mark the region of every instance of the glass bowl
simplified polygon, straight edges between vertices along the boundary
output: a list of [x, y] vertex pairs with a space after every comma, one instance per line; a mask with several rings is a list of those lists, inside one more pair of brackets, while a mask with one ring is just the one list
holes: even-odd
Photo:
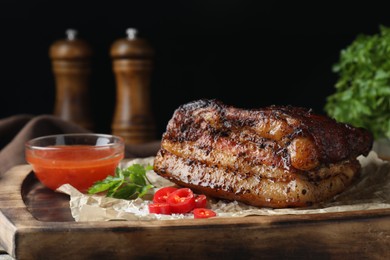
[[63, 184], [69, 183], [80, 191], [85, 192], [97, 181], [105, 179], [109, 175], [114, 175], [116, 168], [124, 157], [124, 143], [123, 139], [117, 136], [102, 134], [63, 134], [39, 137], [28, 141], [25, 145], [25, 152], [26, 160], [31, 166], [37, 178], [48, 188], [55, 190]]

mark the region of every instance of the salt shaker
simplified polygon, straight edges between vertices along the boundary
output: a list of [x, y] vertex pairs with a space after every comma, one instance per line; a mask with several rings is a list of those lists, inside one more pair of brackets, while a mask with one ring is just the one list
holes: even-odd
[[52, 61], [52, 65], [56, 86], [56, 95], [54, 111], [54, 115], [66, 120], [77, 124], [89, 130], [93, 130], [93, 121], [91, 117], [90, 106], [89, 91], [91, 68], [91, 64], [90, 60], [92, 56], [92, 50], [90, 46], [86, 41], [77, 38], [77, 31], [69, 28], [66, 32], [67, 38], [55, 41], [50, 47], [49, 54]]
[[114, 115], [112, 123], [112, 134], [124, 137], [126, 144], [138, 144], [150, 141], [155, 140], [155, 125], [151, 110], [150, 93], [150, 85], [153, 62], [154, 51], [148, 42], [144, 39], [138, 37], [136, 29], [130, 28], [127, 31], [127, 38], [122, 38], [115, 41], [111, 47], [110, 53], [113, 63], [113, 69], [116, 80], [116, 101]]

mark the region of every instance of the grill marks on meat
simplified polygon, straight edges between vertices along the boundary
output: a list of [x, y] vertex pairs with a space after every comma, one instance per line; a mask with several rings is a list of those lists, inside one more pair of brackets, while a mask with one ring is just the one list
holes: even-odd
[[187, 186], [209, 195], [221, 198], [238, 200], [252, 205], [276, 207], [302, 206], [324, 200], [338, 193], [350, 184], [360, 167], [355, 157], [361, 154], [365, 155], [371, 150], [372, 136], [365, 130], [338, 123], [327, 117], [313, 114], [311, 110], [293, 107], [280, 107], [272, 106], [264, 109], [246, 110], [227, 106], [215, 100], [200, 100], [182, 106], [176, 110], [163, 136], [161, 148], [154, 163], [154, 168], [157, 173], [183, 186]]
[[[325, 169], [326, 178], [316, 181], [314, 180], [310, 181], [308, 176], [291, 173], [288, 179], [278, 181], [273, 178], [264, 178], [259, 175], [248, 172], [240, 172], [230, 168], [219, 167], [207, 164], [200, 161], [177, 156], [163, 149], [159, 151], [155, 163], [158, 168], [157, 170], [160, 175], [179, 185], [191, 188], [195, 191], [217, 198], [240, 201], [247, 204], [260, 207], [265, 206], [274, 208], [307, 206], [333, 196], [339, 193], [340, 189], [344, 189], [352, 182], [359, 167], [359, 162], [347, 162]], [[258, 166], [258, 172], [272, 175], [274, 171], [281, 171], [265, 166]]]

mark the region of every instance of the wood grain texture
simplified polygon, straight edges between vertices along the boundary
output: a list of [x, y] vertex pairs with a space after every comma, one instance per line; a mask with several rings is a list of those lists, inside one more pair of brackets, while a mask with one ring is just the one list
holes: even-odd
[[156, 139], [156, 132], [154, 119], [152, 113], [150, 86], [151, 75], [153, 66], [154, 51], [150, 45], [146, 40], [138, 38], [132, 39], [127, 39], [123, 38], [115, 41], [112, 45], [110, 50], [116, 82], [116, 101], [114, 115], [112, 123], [112, 134], [123, 137], [127, 144], [136, 144], [145, 143]]
[[93, 130], [94, 126], [94, 122], [92, 120], [92, 113], [90, 107], [91, 103], [90, 98], [90, 81], [91, 67], [92, 48], [87, 42], [81, 39], [74, 39], [72, 40], [66, 39], [56, 41], [50, 46], [49, 53], [52, 63], [52, 68], [55, 79], [56, 88], [56, 92], [54, 110], [54, 115], [55, 115], [67, 121], [73, 122], [89, 130]]
[[330, 259], [339, 258], [354, 259], [358, 258], [381, 259], [388, 259], [390, 250], [390, 209], [319, 214], [268, 216], [254, 216], [242, 218], [220, 218], [197, 220], [145, 221], [79, 222], [75, 222], [71, 219], [66, 196], [49, 191], [36, 181], [29, 166], [24, 165], [13, 168], [3, 176], [0, 194], [0, 243], [11, 256], [21, 259], [110, 259], [156, 258], [160, 259], [193, 258], [200, 259], [207, 258], [246, 259], [273, 258]]

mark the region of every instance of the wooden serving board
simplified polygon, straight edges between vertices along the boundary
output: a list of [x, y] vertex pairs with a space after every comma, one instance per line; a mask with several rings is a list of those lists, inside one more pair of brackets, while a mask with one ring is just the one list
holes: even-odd
[[216, 218], [197, 220], [133, 221], [88, 222], [75, 222], [70, 213], [68, 196], [46, 189], [37, 180], [28, 165], [21, 165], [13, 168], [1, 177], [0, 204], [0, 244], [12, 256], [18, 259], [95, 259], [171, 258], [224, 259], [238, 258], [248, 259], [271, 258], [299, 258], [322, 259], [341, 258], [354, 259], [358, 258], [381, 259], [390, 259], [390, 209], [316, 214], [271, 216], [254, 216], [239, 218]]

